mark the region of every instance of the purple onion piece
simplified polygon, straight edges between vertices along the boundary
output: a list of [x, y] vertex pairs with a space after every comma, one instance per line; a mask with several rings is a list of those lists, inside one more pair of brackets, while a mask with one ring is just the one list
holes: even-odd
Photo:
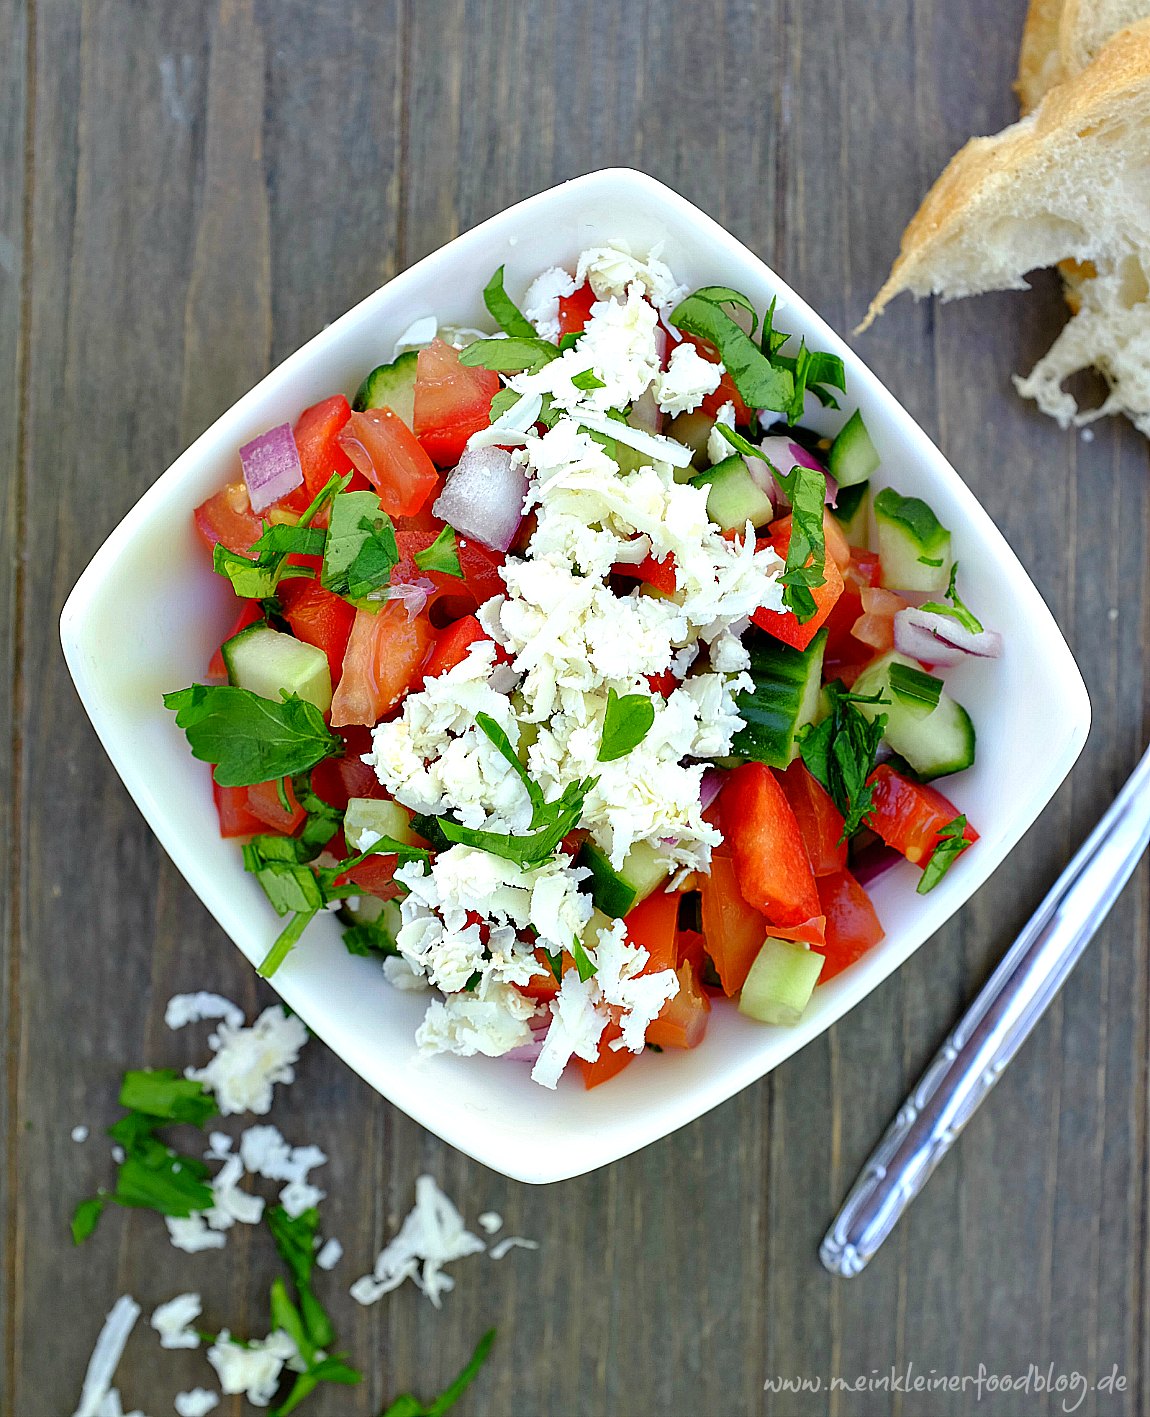
[[545, 1019], [533, 1019], [528, 1023], [533, 1035], [530, 1042], [521, 1045], [500, 1056], [513, 1061], [534, 1064], [537, 1060], [544, 1044], [551, 1021], [551, 1017], [549, 1013]]
[[432, 508], [433, 514], [449, 524], [460, 534], [474, 537], [493, 550], [506, 551], [515, 537], [523, 518], [523, 506], [527, 491], [527, 479], [522, 469], [514, 464], [510, 453], [498, 447], [467, 448], [456, 467], [448, 475], [444, 488]]
[[244, 479], [247, 486], [252, 510], [258, 514], [277, 502], [303, 484], [304, 478], [298, 451], [290, 424], [284, 423], [269, 430], [239, 448]]
[[434, 584], [428, 577], [421, 577], [415, 580], [394, 582], [389, 586], [385, 600], [397, 600], [403, 603], [407, 612], [408, 620], [412, 619], [423, 610], [431, 593], [436, 589]]
[[911, 607], [897, 612], [894, 618], [895, 645], [899, 652], [926, 663], [942, 667], [950, 667], [960, 663], [969, 656], [987, 658], [1000, 657], [1003, 647], [1002, 637], [997, 631], [986, 630], [976, 633], [967, 629], [955, 617]]
[[865, 888], [904, 860], [902, 855], [881, 841], [874, 841], [861, 850], [850, 862], [849, 869], [859, 884]]
[[726, 782], [726, 774], [723, 770], [715, 768], [707, 768], [703, 773], [700, 784], [700, 805], [702, 810], [706, 811], [718, 797]]

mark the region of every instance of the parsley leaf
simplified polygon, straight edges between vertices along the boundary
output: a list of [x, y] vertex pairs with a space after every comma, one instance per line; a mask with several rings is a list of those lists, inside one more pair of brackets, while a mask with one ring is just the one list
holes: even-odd
[[[694, 292], [695, 296], [716, 305], [731, 305], [744, 310], [751, 316], [751, 324], [750, 338], [754, 337], [758, 324], [758, 316], [750, 299], [743, 293], [726, 286], [713, 285], [699, 288]], [[772, 304], [771, 313], [773, 314], [774, 304]]]
[[341, 492], [333, 501], [320, 578], [322, 587], [356, 604], [389, 583], [392, 569], [400, 560], [391, 518], [382, 510], [379, 496], [373, 491]]
[[81, 1201], [75, 1208], [71, 1221], [71, 1231], [74, 1245], [78, 1246], [84, 1243], [94, 1232], [109, 1200], [105, 1193]]
[[463, 575], [456, 547], [456, 534], [450, 526], [445, 525], [433, 543], [422, 551], [416, 553], [414, 557], [415, 565], [421, 570], [440, 573], [462, 579]]
[[809, 725], [801, 731], [798, 739], [800, 754], [808, 770], [828, 791], [844, 818], [843, 841], [856, 832], [873, 807], [872, 791], [866, 782], [874, 768], [876, 752], [886, 724], [886, 716], [881, 714], [870, 720], [854, 706], [858, 703], [885, 703], [881, 695], [857, 696], [846, 691], [840, 681], [825, 686], [832, 705], [830, 715], [817, 725]]
[[631, 752], [645, 737], [654, 723], [655, 711], [651, 697], [645, 694], [635, 693], [620, 696], [610, 687], [603, 724], [601, 744], [597, 756], [599, 762], [615, 761]]
[[367, 957], [379, 958], [397, 955], [399, 951], [393, 934], [381, 918], [373, 921], [360, 921], [342, 931], [345, 946], [350, 954]]
[[188, 688], [163, 695], [165, 707], [176, 712], [176, 725], [185, 731], [194, 757], [215, 765], [214, 778], [220, 786], [250, 786], [308, 770], [324, 758], [343, 754], [343, 740], [328, 728], [318, 707], [293, 695], [278, 703], [236, 686], [209, 686], [194, 684]]
[[310, 568], [289, 565], [286, 558], [293, 553], [316, 555], [324, 552], [325, 532], [311, 527], [314, 518], [326, 503], [337, 495], [349, 483], [351, 475], [333, 474], [295, 524], [274, 524], [267, 527], [251, 548], [254, 556], [239, 554], [218, 543], [213, 550], [213, 569], [231, 581], [235, 593], [242, 598], [265, 599], [273, 596], [280, 580], [286, 577], [311, 576]]
[[476, 340], [460, 351], [459, 362], [466, 367], [481, 367], [504, 373], [523, 372], [534, 373], [560, 355], [557, 346], [540, 338], [518, 336], [501, 339], [495, 338]]
[[964, 835], [968, 824], [965, 815], [961, 814], [939, 831], [937, 843], [917, 885], [917, 893], [926, 894], [941, 881], [957, 858], [972, 844]]
[[784, 572], [778, 579], [784, 587], [783, 601], [801, 623], [810, 620], [818, 610], [811, 589], [824, 585], [826, 553], [823, 522], [826, 488], [826, 477], [821, 471], [796, 465], [788, 475], [775, 470], [776, 478], [792, 504], [792, 525]]
[[459, 1399], [470, 1385], [487, 1359], [496, 1337], [496, 1330], [492, 1329], [483, 1335], [467, 1363], [454, 1380], [438, 1397], [425, 1404], [411, 1394], [401, 1395], [382, 1413], [380, 1417], [442, 1417]]
[[951, 604], [947, 605], [932, 601], [924, 602], [919, 609], [953, 618], [972, 634], [982, 633], [984, 629], [982, 624], [963, 602], [958, 594], [956, 584], [958, 565], [957, 561], [952, 565], [949, 584], [946, 595]]
[[686, 297], [670, 315], [671, 324], [713, 344], [748, 409], [785, 410], [792, 401], [794, 386], [792, 376], [787, 370], [776, 367], [742, 328], [721, 306], [698, 292]]
[[489, 420], [490, 424], [494, 424], [498, 418], [509, 411], [519, 400], [521, 395], [513, 389], [507, 387], [499, 389], [492, 399], [490, 407]]
[[536, 330], [506, 293], [504, 286], [504, 268], [502, 264], [492, 276], [483, 292], [484, 303], [491, 316], [508, 336], [535, 339]]
[[442, 848], [446, 845], [459, 844], [468, 845], [524, 866], [535, 866], [550, 858], [566, 835], [577, 826], [582, 815], [585, 796], [597, 782], [597, 777], [568, 784], [559, 798], [545, 805], [533, 818], [533, 832], [520, 836], [466, 827], [448, 818], [416, 816], [412, 824], [417, 833]]
[[572, 955], [581, 982], [585, 982], [597, 973], [597, 966], [588, 956], [579, 936], [573, 934]]
[[806, 390], [813, 392], [824, 407], [839, 408], [838, 401], [825, 386], [829, 384], [840, 391], [845, 391], [845, 367], [840, 357], [828, 353], [807, 350], [803, 339], [795, 356], [775, 355], [773, 361], [778, 367], [790, 370], [794, 383], [794, 391], [791, 403], [785, 411], [789, 422], [796, 423], [803, 417]]
[[480, 711], [476, 716], [476, 724], [496, 748], [523, 785], [532, 807], [532, 829], [539, 826], [546, 811], [546, 804], [543, 790], [530, 776], [511, 743], [505, 731], [492, 716]]
[[198, 1081], [188, 1078], [172, 1069], [143, 1069], [126, 1071], [119, 1095], [119, 1103], [128, 1110], [175, 1123], [187, 1123], [200, 1127], [218, 1112], [215, 1100]]
[[605, 387], [605, 381], [599, 378], [591, 368], [571, 377], [572, 386], [582, 391], [590, 391]]

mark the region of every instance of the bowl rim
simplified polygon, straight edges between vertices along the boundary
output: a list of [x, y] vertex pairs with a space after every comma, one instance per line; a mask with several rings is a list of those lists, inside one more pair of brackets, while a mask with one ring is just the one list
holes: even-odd
[[242, 953], [248, 953], [224, 918], [228, 914], [222, 895], [196, 879], [193, 848], [120, 740], [116, 712], [105, 702], [84, 652], [88, 610], [100, 589], [113, 582], [119, 558], [223, 436], [235, 437], [270, 392], [302, 370], [376, 304], [401, 304], [405, 290], [427, 273], [511, 227], [539, 218], [560, 194], [597, 195], [621, 186], [632, 199], [657, 205], [699, 234], [701, 241], [747, 266], [776, 290], [791, 319], [813, 331], [847, 361], [851, 383], [850, 407], [882, 402], [904, 448], [923, 454], [928, 482], [941, 474], [995, 561], [1018, 569], [1028, 619], [1033, 619], [1062, 658], [1067, 732], [1061, 751], [1051, 758], [1049, 770], [1021, 809], [1006, 819], [994, 855], [971, 855], [962, 874], [962, 889], [923, 906], [928, 929], [887, 953], [888, 963], [862, 987], [838, 987], [809, 1024], [800, 1024], [767, 1064], [754, 1055], [718, 1070], [690, 1093], [690, 1106], [640, 1111], [621, 1147], [617, 1140], [601, 1154], [574, 1155], [525, 1146], [516, 1154], [501, 1154], [509, 1143], [505, 1134], [488, 1145], [483, 1129], [446, 1126], [435, 1106], [435, 1086], [398, 1095], [366, 1070], [367, 1060], [345, 1039], [313, 1023], [315, 999], [309, 974], [286, 972], [271, 982], [274, 989], [352, 1069], [419, 1123], [466, 1154], [512, 1179], [539, 1184], [565, 1180], [618, 1160], [698, 1118], [773, 1069], [828, 1028], [896, 971], [996, 870], [1049, 801], [1076, 761], [1089, 732], [1090, 706], [1082, 676], [1050, 610], [997, 527], [959, 475], [899, 401], [837, 333], [758, 256], [680, 194], [642, 171], [612, 166], [561, 182], [506, 208], [434, 250], [365, 297], [286, 358], [214, 421], [144, 492], [95, 552], [67, 599], [60, 618], [61, 645], [79, 697], [112, 764], [155, 835], [189, 884]]

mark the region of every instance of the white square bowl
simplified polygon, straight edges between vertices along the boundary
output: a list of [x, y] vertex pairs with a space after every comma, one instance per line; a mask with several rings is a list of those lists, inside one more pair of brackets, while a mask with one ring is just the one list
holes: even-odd
[[461, 236], [391, 281], [297, 351], [217, 421], [158, 479], [98, 551], [63, 608], [63, 649], [81, 699], [119, 775], [167, 852], [218, 922], [253, 964], [261, 959], [280, 926], [255, 879], [244, 872], [237, 843], [219, 838], [206, 764], [194, 760], [160, 694], [198, 680], [234, 614], [235, 600], [193, 532], [192, 509], [235, 475], [239, 445], [334, 391], [352, 391], [415, 317], [435, 312], [445, 324], [473, 325], [486, 321], [480, 292], [494, 269], [505, 262], [507, 289], [518, 297], [536, 272], [554, 264], [571, 266], [581, 249], [621, 237], [641, 251], [659, 243], [676, 277], [693, 287], [719, 282], [744, 290], [761, 310], [777, 297], [777, 325], [846, 361], [848, 394], [844, 413], [808, 419], [829, 432], [857, 403], [883, 461], [875, 481], [927, 499], [953, 535], [967, 599], [1005, 636], [1004, 658], [965, 666], [949, 677], [979, 730], [978, 763], [945, 787], [982, 836], [927, 897], [915, 894], [916, 868], [903, 864], [874, 884], [871, 892], [888, 935], [877, 948], [817, 992], [801, 1024], [789, 1029], [756, 1025], [720, 1003], [703, 1046], [684, 1054], [645, 1055], [608, 1085], [586, 1093], [576, 1075], [552, 1093], [530, 1082], [526, 1066], [499, 1059], [418, 1056], [412, 1040], [427, 997], [393, 991], [374, 962], [347, 954], [336, 921], [318, 919], [273, 982], [285, 1001], [372, 1086], [428, 1129], [499, 1173], [533, 1184], [564, 1180], [621, 1158], [694, 1119], [771, 1070], [853, 1007], [940, 927], [1001, 863], [1067, 775], [1088, 736], [1089, 704], [1080, 674], [1053, 617], [1007, 543], [953, 468], [850, 348], [759, 259], [685, 199], [642, 173], [616, 168], [586, 175], [528, 199]]

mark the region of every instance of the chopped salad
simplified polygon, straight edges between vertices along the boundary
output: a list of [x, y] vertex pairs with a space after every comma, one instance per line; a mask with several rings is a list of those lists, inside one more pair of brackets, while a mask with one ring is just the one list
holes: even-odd
[[195, 756], [211, 763], [221, 834], [242, 839], [243, 860], [285, 922], [260, 969], [274, 975], [318, 913], [338, 911], [349, 951], [378, 960], [391, 986], [429, 997], [416, 1038], [421, 1051], [520, 1058], [548, 1089], [574, 1060], [589, 1087], [610, 1079], [644, 1050], [688, 1049], [702, 1042], [715, 999], [769, 1025], [798, 1021], [817, 986], [852, 965], [884, 935], [866, 884], [902, 858], [921, 868], [920, 892], [933, 888], [978, 834], [933, 782], [974, 762], [975, 728], [937, 671], [1002, 647], [961, 599], [950, 532], [922, 499], [870, 486], [880, 457], [857, 409], [830, 440], [803, 425], [808, 398], [837, 409], [846, 384], [842, 360], [793, 340], [738, 290], [682, 287], [657, 250], [641, 258], [620, 243], [583, 251], [574, 269], [544, 270], [516, 304], [497, 270], [482, 294], [494, 327], [488, 334], [419, 319], [349, 401], [338, 392], [240, 448], [236, 479], [195, 510], [195, 525], [237, 598], [236, 620], [200, 683], [164, 696]]

